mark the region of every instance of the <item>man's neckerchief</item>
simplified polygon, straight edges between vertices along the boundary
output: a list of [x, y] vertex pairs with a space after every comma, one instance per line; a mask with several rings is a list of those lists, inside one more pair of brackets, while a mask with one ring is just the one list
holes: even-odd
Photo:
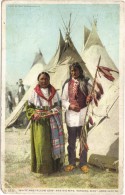
[[41, 97], [47, 101], [49, 101], [47, 102], [51, 105], [49, 106], [52, 106], [52, 99], [54, 96], [56, 92], [56, 90], [50, 83], [48, 87], [50, 94], [49, 98], [46, 98], [43, 94], [42, 92], [39, 84], [38, 83], [34, 89], [37, 94]]

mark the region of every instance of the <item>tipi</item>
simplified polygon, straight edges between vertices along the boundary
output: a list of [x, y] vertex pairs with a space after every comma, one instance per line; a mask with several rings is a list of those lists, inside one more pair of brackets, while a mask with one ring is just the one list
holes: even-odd
[[91, 80], [92, 78], [92, 77], [85, 64], [78, 52], [73, 44], [72, 39], [71, 41], [70, 35], [67, 31], [65, 39], [64, 41], [63, 37], [61, 32], [60, 30], [60, 35], [59, 44], [58, 48], [55, 54], [49, 63], [47, 67], [47, 70], [50, 75], [51, 81], [51, 82], [55, 87], [58, 91], [59, 89], [59, 95], [61, 92], [61, 90], [64, 83], [67, 78], [69, 78], [69, 66], [74, 62], [79, 62], [83, 70], [85, 76], [90, 78]]
[[[117, 73], [113, 73], [113, 77], [116, 79], [113, 82], [108, 80], [102, 76], [101, 75], [101, 79], [98, 74], [99, 81], [102, 85], [104, 90], [104, 94], [99, 102], [98, 107], [94, 106], [94, 107], [90, 106], [89, 109], [89, 113], [92, 117], [95, 124], [91, 129], [88, 134], [88, 144], [89, 148], [88, 155], [88, 159], [89, 163], [99, 166], [103, 168], [106, 167], [115, 169], [117, 168], [115, 162], [119, 161], [118, 160], [119, 137], [119, 74]], [[94, 22], [92, 27], [92, 31], [88, 30], [85, 26], [84, 37], [84, 49], [82, 52], [82, 57], [85, 62], [87, 67], [94, 78], [95, 72], [96, 70], [99, 57], [101, 55], [100, 67], [101, 66], [107, 67], [109, 68], [118, 71], [117, 67], [115, 65], [109, 56], [99, 37], [97, 33], [96, 27], [96, 23]]]
[[[108, 54], [105, 47], [104, 46], [102, 42], [99, 37], [98, 33], [97, 32], [97, 23], [95, 20], [92, 25], [92, 29], [91, 31], [86, 27], [84, 27], [84, 44], [83, 49], [81, 55], [83, 60], [86, 64], [86, 65], [92, 76], [94, 78], [97, 65], [100, 55], [101, 57], [100, 66], [102, 66], [107, 67], [116, 71], [118, 71], [118, 70], [114, 63]], [[105, 92], [106, 92], [108, 88], [112, 85], [112, 82], [107, 80], [103, 77], [98, 77], [100, 82], [103, 86]], [[119, 76], [118, 73], [114, 72], [112, 72], [113, 76], [116, 79], [114, 80], [118, 79]]]
[[30, 95], [37, 82], [37, 78], [38, 74], [44, 70], [45, 66], [47, 66], [43, 58], [43, 56], [40, 50], [39, 53], [36, 54], [34, 61], [30, 70], [26, 77], [24, 78], [23, 83], [28, 86], [29, 86], [29, 87], [28, 91], [27, 91], [22, 99], [8, 118], [6, 119], [5, 124], [5, 128], [6, 128], [13, 125], [17, 120], [21, 115], [21, 118], [23, 114], [22, 114], [24, 111], [24, 107], [25, 103], [28, 99], [28, 98]]
[[40, 50], [38, 54], [37, 52], [33, 63], [30, 70], [26, 76], [23, 80], [23, 84], [27, 86], [30, 86], [35, 82], [38, 75], [38, 74], [44, 70], [46, 66], [46, 63], [45, 62], [42, 54]]
[[92, 115], [95, 126], [89, 131], [88, 136], [88, 144], [89, 148], [88, 155], [88, 159], [89, 163], [99, 166], [102, 168], [106, 168], [104, 167], [110, 168], [117, 169], [115, 162], [118, 161], [119, 155], [119, 84], [117, 79], [114, 84], [107, 91], [107, 92], [99, 102], [99, 106], [94, 108], [93, 111], [93, 115]]

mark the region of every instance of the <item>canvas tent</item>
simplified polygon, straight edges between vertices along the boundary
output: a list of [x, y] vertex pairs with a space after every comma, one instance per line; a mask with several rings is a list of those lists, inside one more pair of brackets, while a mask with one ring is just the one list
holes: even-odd
[[118, 160], [119, 156], [118, 154], [119, 146], [119, 84], [117, 79], [108, 90], [107, 92], [100, 101], [98, 107], [95, 107], [93, 111], [94, 113], [92, 117], [95, 124], [95, 125], [90, 131], [88, 134], [88, 144], [89, 146], [88, 159], [90, 163], [95, 165], [102, 166], [102, 168], [107, 167], [116, 169], [114, 162]]
[[[104, 46], [102, 42], [99, 37], [98, 32], [97, 34], [96, 22], [93, 22], [92, 28], [91, 32], [86, 26], [84, 29], [84, 44], [83, 49], [81, 55], [83, 60], [86, 64], [86, 65], [92, 76], [94, 78], [97, 65], [100, 55], [101, 57], [100, 66], [102, 66], [107, 67], [116, 71], [118, 71], [118, 70], [114, 63], [108, 54], [105, 47]], [[106, 92], [108, 88], [112, 85], [112, 82], [107, 80], [104, 77], [100, 76], [102, 77], [98, 77], [98, 78], [100, 82], [103, 86], [105, 92]], [[114, 76], [115, 80], [118, 79], [119, 76], [118, 73], [114, 72], [112, 72], [113, 76]]]
[[64, 83], [67, 78], [69, 78], [69, 66], [74, 62], [79, 62], [83, 70], [85, 76], [90, 78], [91, 80], [92, 78], [92, 77], [86, 66], [86, 65], [79, 54], [74, 45], [71, 39], [69, 34], [67, 33], [64, 41], [61, 31], [60, 32], [60, 36], [58, 48], [55, 54], [49, 63], [47, 67], [47, 70], [50, 75], [52, 85], [58, 90], [59, 90], [59, 94], [61, 94], [61, 90]]
[[37, 82], [37, 78], [38, 74], [44, 70], [45, 66], [47, 66], [44, 61], [42, 53], [39, 51], [40, 52], [36, 54], [34, 61], [31, 68], [29, 72], [25, 78], [23, 84], [24, 82], [24, 84], [29, 86], [29, 88], [22, 99], [15, 108], [14, 110], [6, 120], [5, 123], [5, 128], [6, 128], [13, 125], [19, 118], [19, 117], [22, 118], [23, 116], [25, 102], [29, 99], [28, 98], [30, 95]]
[[[89, 113], [92, 117], [95, 124], [95, 125], [91, 127], [91, 129], [88, 134], [88, 144], [89, 148], [88, 155], [88, 162], [91, 164], [104, 168], [106, 168], [104, 167], [116, 169], [118, 168], [115, 163], [116, 162], [118, 161], [119, 135], [119, 75], [118, 73], [114, 73], [115, 80], [112, 82], [103, 77], [99, 78], [99, 80], [102, 85], [104, 90], [104, 94], [99, 102], [99, 103], [98, 107], [94, 106], [93, 109], [90, 105], [88, 115]], [[94, 77], [98, 60], [101, 54], [101, 58], [100, 65], [119, 71], [109, 56], [98, 35], [96, 29], [95, 22], [93, 25], [92, 31], [86, 30], [86, 28], [85, 27], [85, 32], [87, 32], [87, 35], [83, 35], [86, 37], [85, 42], [84, 49], [82, 52], [82, 57], [85, 62], [87, 67], [92, 75]]]
[[42, 54], [40, 50], [38, 54], [37, 52], [33, 63], [30, 70], [26, 76], [23, 80], [23, 84], [27, 86], [31, 86], [37, 79], [38, 74], [44, 70], [46, 66], [46, 63], [45, 62]]

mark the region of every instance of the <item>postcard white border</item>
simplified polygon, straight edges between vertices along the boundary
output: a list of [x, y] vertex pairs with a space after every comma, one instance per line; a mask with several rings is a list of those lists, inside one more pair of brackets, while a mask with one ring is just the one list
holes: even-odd
[[[6, 9], [5, 9], [7, 4], [29, 4], [27, 5], [34, 4], [119, 4], [120, 6], [120, 42], [119, 49], [120, 53], [119, 64], [120, 78], [119, 85], [120, 89], [119, 96], [120, 94], [119, 103], [119, 108], [120, 112], [119, 119], [119, 150], [119, 160], [120, 158], [119, 165], [119, 188], [115, 190], [114, 188], [113, 190], [107, 189], [99, 189], [101, 190], [93, 189], [88, 189], [90, 190], [82, 189], [51, 189], [17, 189], [14, 191], [18, 193], [25, 194], [39, 193], [42, 194], [73, 194], [108, 194], [114, 194], [112, 195], [118, 194], [122, 194], [123, 192], [123, 179], [124, 175], [123, 172], [124, 168], [123, 165], [124, 157], [123, 159], [124, 153], [124, 130], [123, 132], [124, 126], [124, 119], [123, 121], [124, 115], [124, 76], [125, 72], [124, 68], [125, 62], [125, 3], [124, 1], [104, 0], [106, 1], [94, 0], [89, 1], [87, 0], [71, 0], [65, 1], [59, 0], [54, 1], [46, 0], [28, 0], [5, 0], [3, 1], [2, 2], [2, 19], [1, 17], [2, 23], [2, 34], [1, 38], [2, 48], [2, 66], [1, 68], [2, 72], [2, 76], [1, 95], [2, 93], [1, 100], [2, 109], [1, 124], [1, 137], [0, 135], [1, 141], [1, 183], [3, 186], [4, 182], [4, 172], [5, 168], [4, 164], [5, 154], [5, 141], [4, 143], [5, 137], [4, 131], [5, 123], [5, 114], [4, 110], [5, 102], [5, 84], [4, 80], [5, 80], [6, 48], [6, 39], [5, 41], [6, 33], [5, 25], [6, 17]], [[14, 192], [9, 192], [8, 193], [13, 194]], [[2, 191], [1, 189], [1, 193], [3, 193]]]

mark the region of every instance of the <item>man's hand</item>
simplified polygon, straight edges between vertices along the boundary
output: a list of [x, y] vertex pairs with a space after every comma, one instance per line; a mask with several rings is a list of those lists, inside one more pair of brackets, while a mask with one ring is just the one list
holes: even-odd
[[78, 105], [70, 104], [69, 106], [69, 110], [74, 110], [72, 111], [79, 112], [80, 111], [80, 107]]
[[86, 99], [86, 102], [87, 104], [91, 102], [93, 98], [92, 99], [92, 95], [88, 95]]

